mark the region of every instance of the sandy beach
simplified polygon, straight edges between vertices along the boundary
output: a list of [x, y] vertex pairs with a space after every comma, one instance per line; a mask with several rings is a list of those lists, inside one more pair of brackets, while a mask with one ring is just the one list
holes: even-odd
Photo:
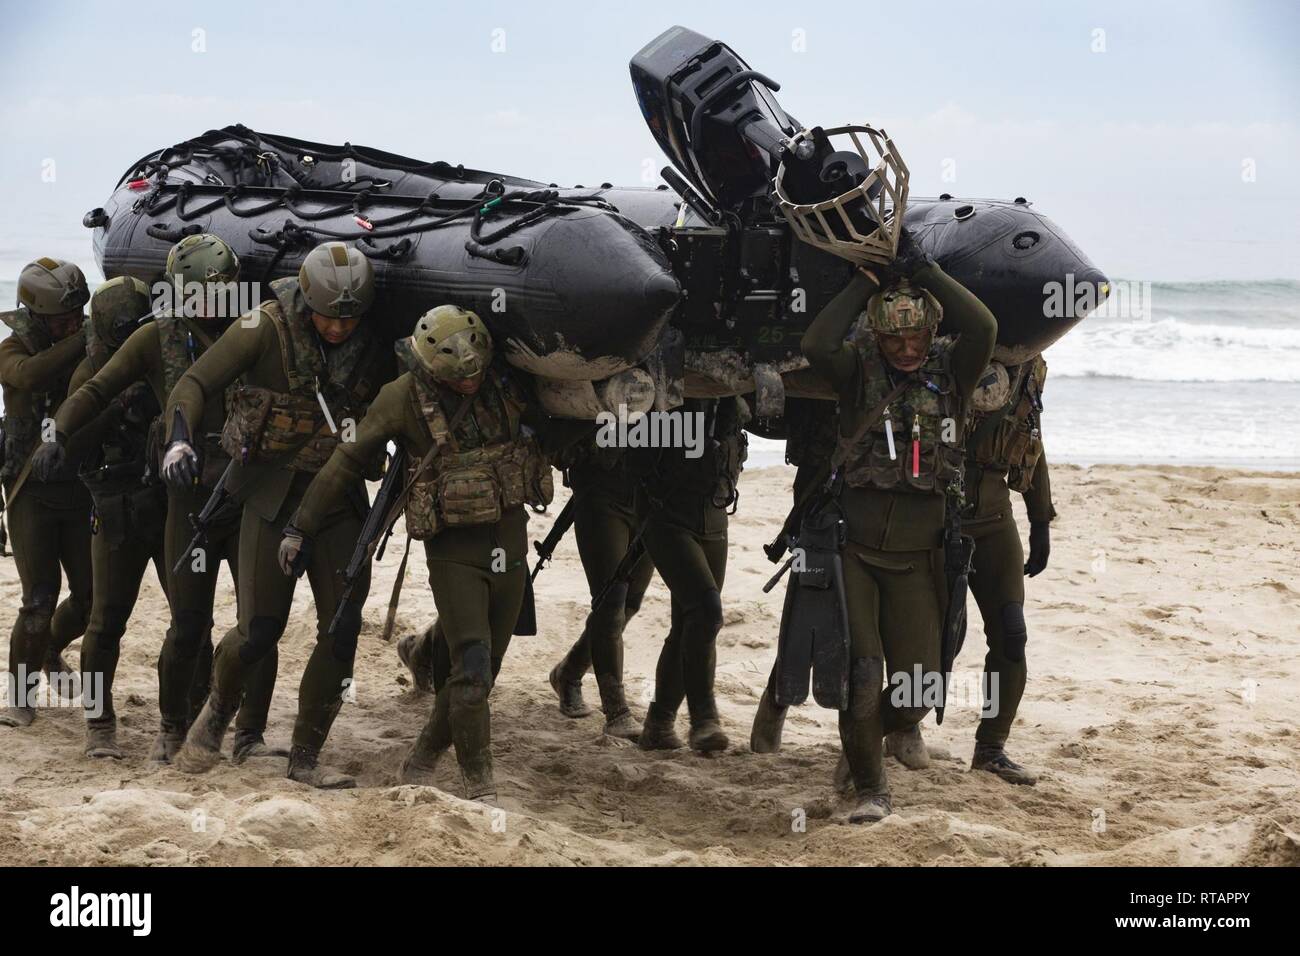
[[[588, 598], [575, 547], [568, 539], [538, 580], [539, 636], [516, 639], [493, 695], [494, 750], [504, 814], [462, 801], [454, 759], [438, 770], [447, 790], [393, 786], [395, 770], [431, 705], [378, 634], [402, 541], [377, 566], [357, 659], [355, 693], [338, 718], [324, 758], [360, 778], [356, 791], [318, 792], [284, 778], [283, 760], [256, 761], [194, 777], [144, 763], [157, 724], [155, 662], [168, 611], [161, 590], [149, 579], [125, 638], [116, 684], [123, 762], [83, 758], [84, 722], [78, 709], [45, 709], [29, 730], [0, 729], [0, 864], [645, 864], [1298, 865], [1300, 853], [1300, 476], [1187, 467], [1059, 466], [1052, 473], [1057, 510], [1050, 568], [1027, 584], [1030, 681], [1008, 751], [1042, 777], [1036, 788], [1017, 788], [968, 768], [978, 702], [955, 699], [941, 728], [925, 722], [926, 740], [952, 755], [914, 773], [887, 759], [896, 813], [874, 827], [849, 827], [829, 783], [838, 751], [834, 713], [810, 704], [791, 712], [782, 754], [749, 754], [748, 727], [774, 655], [783, 588], [765, 596], [760, 588], [772, 571], [759, 546], [774, 534], [787, 509], [790, 468], [757, 469], [744, 475], [724, 595], [725, 625], [719, 639], [717, 689], [731, 749], [711, 759], [684, 751], [653, 754], [602, 736], [600, 715], [569, 721], [557, 709], [545, 674], [580, 631]], [[315, 633], [309, 589], [303, 585], [281, 646], [279, 682], [268, 739], [287, 745], [299, 679]], [[656, 580], [626, 635], [628, 692], [639, 717], [670, 610], [667, 589]], [[399, 618], [399, 634], [422, 627], [434, 614], [421, 563], [413, 555]], [[958, 665], [958, 683], [974, 687], [982, 660], [983, 634], [973, 600], [971, 633]], [[21, 597], [13, 561], [0, 562], [3, 643]], [[216, 613], [218, 634], [234, 620], [234, 591], [223, 584]], [[544, 516], [531, 525], [539, 539], [552, 518]]]

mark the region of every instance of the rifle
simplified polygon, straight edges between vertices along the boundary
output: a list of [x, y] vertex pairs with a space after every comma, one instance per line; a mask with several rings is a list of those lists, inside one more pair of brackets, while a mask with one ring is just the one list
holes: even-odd
[[592, 600], [592, 612], [599, 610], [617, 584], [629, 582], [633, 569], [645, 554], [644, 535], [650, 519], [645, 517], [640, 523], [631, 540], [625, 553], [613, 573]]
[[402, 489], [406, 468], [407, 452], [400, 445], [390, 458], [378, 491], [364, 521], [351, 557], [343, 573], [343, 588], [328, 633], [333, 636], [340, 623], [344, 608], [360, 575], [369, 565], [376, 552], [382, 554], [395, 522], [396, 515], [392, 515], [393, 520], [389, 520], [392, 506]]
[[533, 543], [537, 554], [537, 562], [530, 574], [530, 584], [546, 564], [551, 560], [554, 550], [573, 525], [576, 518], [576, 503], [582, 493], [574, 493], [569, 499], [558, 515], [543, 541]]
[[961, 520], [958, 501], [949, 495], [946, 512], [943, 538], [944, 570], [948, 593], [948, 604], [944, 617], [941, 633], [940, 663], [941, 699], [935, 710], [936, 724], [941, 724], [943, 719], [951, 670], [964, 643], [967, 627], [967, 604], [968, 582], [975, 545], [973, 537], [961, 534]]
[[206, 541], [208, 529], [214, 520], [217, 513], [232, 497], [225, 487], [236, 463], [233, 458], [227, 465], [215, 485], [211, 494], [197, 515], [190, 513], [188, 517], [195, 533], [186, 547], [180, 554], [172, 570], [172, 574], [178, 574], [181, 567], [199, 544]]

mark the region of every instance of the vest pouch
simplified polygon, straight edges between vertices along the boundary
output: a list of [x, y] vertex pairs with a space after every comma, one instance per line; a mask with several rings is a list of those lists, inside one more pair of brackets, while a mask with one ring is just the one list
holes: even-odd
[[443, 521], [448, 527], [497, 523], [501, 516], [501, 490], [495, 468], [488, 462], [473, 464], [463, 464], [440, 475], [438, 485], [438, 511]]
[[434, 536], [443, 526], [439, 520], [437, 512], [436, 489], [434, 482], [427, 479], [413, 481], [408, 496], [405, 511], [406, 524], [408, 536], [415, 540], [425, 540]]
[[525, 470], [527, 454], [522, 442], [514, 442], [507, 447], [495, 463], [500, 492], [500, 504], [503, 509], [509, 509], [523, 505], [526, 499], [526, 490], [527, 486]]
[[223, 427], [220, 442], [222, 450], [233, 459], [241, 461], [251, 460], [260, 446], [272, 404], [273, 393], [266, 389], [240, 386], [234, 389], [228, 400], [227, 417]]
[[[907, 448], [901, 432], [895, 432], [895, 447], [897, 456], [894, 460], [889, 457], [889, 446], [884, 433], [874, 434], [866, 464], [865, 485], [884, 490], [893, 490], [902, 484], [903, 453]], [[849, 478], [850, 485], [856, 483]]]

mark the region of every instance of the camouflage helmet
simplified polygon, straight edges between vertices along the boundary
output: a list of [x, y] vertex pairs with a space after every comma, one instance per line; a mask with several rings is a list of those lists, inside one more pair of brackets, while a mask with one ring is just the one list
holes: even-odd
[[867, 307], [867, 325], [873, 332], [895, 334], [936, 328], [942, 320], [942, 306], [934, 295], [927, 290], [913, 286], [908, 280], [904, 279], [872, 295]]
[[85, 278], [79, 267], [72, 263], [47, 257], [43, 257], [23, 267], [17, 286], [17, 303], [36, 315], [56, 315], [80, 310], [90, 298]]
[[168, 254], [165, 271], [170, 280], [181, 284], [231, 282], [238, 278], [240, 266], [238, 258], [232, 248], [222, 239], [212, 234], [201, 233], [186, 237], [173, 245]]
[[368, 311], [374, 299], [374, 270], [368, 259], [356, 249], [340, 241], [332, 241], [318, 245], [307, 254], [299, 272], [299, 287], [308, 305], [314, 312], [327, 317], [343, 319], [360, 317]]
[[486, 327], [476, 314], [453, 305], [441, 305], [425, 313], [417, 322], [412, 338], [414, 351], [421, 363], [435, 379], [442, 381], [457, 381], [473, 378], [485, 372], [492, 359], [494, 350], [491, 336]]
[[90, 319], [97, 335], [113, 348], [120, 346], [138, 325], [140, 320], [151, 312], [152, 305], [149, 287], [139, 279], [129, 276], [119, 276], [100, 285], [90, 299]]

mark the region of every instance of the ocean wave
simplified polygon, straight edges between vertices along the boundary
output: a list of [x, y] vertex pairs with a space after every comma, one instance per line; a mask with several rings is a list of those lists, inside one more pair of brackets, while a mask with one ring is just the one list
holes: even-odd
[[1187, 321], [1177, 317], [1147, 320], [1085, 322], [1044, 353], [1054, 378], [1111, 378], [1190, 382], [1300, 382], [1300, 325], [1289, 327], [1227, 324]]

